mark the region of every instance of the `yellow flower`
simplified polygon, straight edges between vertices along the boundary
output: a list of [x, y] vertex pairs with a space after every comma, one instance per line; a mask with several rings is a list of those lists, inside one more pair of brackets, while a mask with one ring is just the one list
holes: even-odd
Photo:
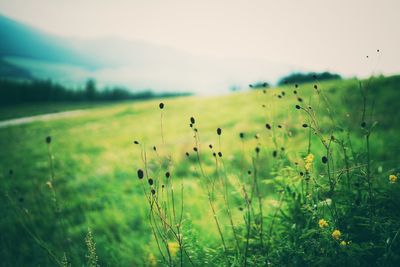
[[176, 242], [169, 242], [168, 245], [168, 250], [169, 250], [172, 257], [174, 257], [179, 250], [179, 248], [180, 248], [178, 243]]
[[157, 265], [157, 261], [156, 258], [153, 253], [150, 253], [148, 256], [148, 260], [149, 266], [155, 266]]
[[398, 178], [396, 177], [398, 176], [391, 174], [393, 175], [389, 175], [389, 179], [390, 183], [396, 183]]
[[337, 240], [339, 240], [341, 236], [341, 232], [337, 229], [332, 232], [332, 237]]
[[343, 241], [340, 242], [340, 246], [344, 247], [349, 244], [349, 243], [343, 240]]
[[305, 162], [305, 170], [308, 171], [311, 169], [314, 158], [314, 155], [310, 153], [311, 154], [309, 154], [304, 158]]
[[322, 228], [328, 227], [328, 222], [326, 220], [322, 219], [320, 219], [318, 223], [319, 223], [319, 227]]
[[314, 155], [310, 153], [311, 154], [308, 154], [305, 158], [305, 162], [308, 163], [312, 163], [314, 159]]
[[312, 164], [310, 163], [306, 163], [305, 166], [305, 168], [308, 172], [311, 168]]

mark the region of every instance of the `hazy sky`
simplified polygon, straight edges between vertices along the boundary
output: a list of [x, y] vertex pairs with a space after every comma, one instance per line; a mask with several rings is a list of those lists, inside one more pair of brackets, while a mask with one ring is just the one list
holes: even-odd
[[[400, 0], [363, 0], [359, 1], [347, 0], [342, 1], [306, 0], [248, 0], [244, 1], [227, 0], [204, 0], [192, 1], [146, 0], [140, 1], [122, 0], [0, 0], [0, 13], [30, 24], [49, 32], [64, 36], [95, 37], [114, 36], [127, 39], [140, 40], [170, 46], [196, 54], [220, 57], [256, 58], [301, 66], [317, 70], [331, 70], [340, 72], [346, 75], [368, 75], [376, 68], [376, 72], [393, 73], [400, 72]], [[376, 49], [380, 49], [381, 53], [378, 66]]]

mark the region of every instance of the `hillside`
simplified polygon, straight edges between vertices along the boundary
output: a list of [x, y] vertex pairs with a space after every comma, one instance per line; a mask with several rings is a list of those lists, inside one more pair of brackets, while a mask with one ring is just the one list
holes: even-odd
[[[299, 178], [300, 165], [309, 148], [316, 157], [314, 171], [324, 177], [324, 166], [319, 159], [325, 153], [317, 135], [312, 137], [302, 124], [309, 123], [308, 118], [295, 105], [312, 106], [324, 137], [334, 136], [339, 140], [350, 133], [354, 152], [364, 154], [362, 120], [363, 101], [356, 80], [317, 83], [319, 92], [310, 83], [298, 87], [282, 87], [265, 91], [260, 90], [221, 97], [189, 97], [165, 100], [163, 110], [159, 109], [159, 101], [122, 104], [95, 108], [78, 116], [0, 129], [0, 169], [2, 184], [0, 228], [2, 232], [0, 256], [4, 264], [17, 266], [36, 265], [51, 266], [65, 254], [75, 267], [85, 264], [85, 236], [89, 226], [96, 244], [97, 254], [101, 266], [138, 266], [159, 265], [162, 261], [148, 221], [149, 209], [136, 171], [144, 167], [141, 157], [146, 150], [148, 170], [158, 186], [162, 183], [165, 171], [171, 172], [176, 186], [176, 202], [184, 198], [182, 229], [187, 247], [196, 265], [211, 264], [220, 265], [224, 260], [223, 252], [207, 199], [203, 176], [199, 173], [194, 146], [200, 151], [204, 170], [211, 178], [215, 173], [212, 152], [222, 152], [223, 173], [227, 174], [233, 219], [239, 230], [243, 223], [245, 203], [239, 199], [240, 190], [235, 188], [235, 179], [257, 170], [262, 194], [266, 228], [273, 219], [283, 189], [294, 185]], [[364, 119], [367, 125], [377, 120], [371, 139], [370, 147], [372, 162], [371, 170], [377, 178], [398, 171], [400, 141], [398, 137], [399, 125], [390, 114], [397, 112], [400, 76], [374, 78], [368, 82], [370, 89], [367, 104], [375, 103], [373, 119]], [[362, 263], [365, 255], [358, 249], [369, 241], [358, 240], [354, 231], [348, 236], [354, 244], [349, 247], [353, 260]], [[286, 219], [278, 216], [277, 234], [270, 259], [275, 261], [279, 259], [280, 242]], [[231, 251], [234, 246], [227, 218], [220, 217]], [[188, 119], [194, 117], [200, 144], [196, 144]], [[223, 214], [223, 199], [221, 195], [215, 201], [219, 217]], [[249, 249], [256, 260], [258, 240], [255, 236]], [[282, 208], [282, 215], [290, 216], [290, 202]], [[351, 156], [352, 167], [358, 166], [359, 158]], [[334, 164], [341, 165], [340, 151], [334, 150], [338, 157]], [[377, 179], [376, 183], [387, 183], [387, 178]], [[398, 243], [394, 243], [391, 250], [398, 251]], [[222, 135], [218, 137], [216, 128], [222, 128]], [[60, 213], [53, 211], [54, 205], [60, 208]], [[292, 256], [305, 261], [300, 254]], [[339, 259], [347, 259], [344, 253], [340, 255]], [[183, 196], [179, 194], [182, 182]], [[208, 148], [209, 144], [213, 144], [213, 151]], [[317, 225], [314, 217], [310, 223]], [[56, 257], [49, 256], [48, 251], [52, 252]], [[352, 229], [340, 229], [350, 233]], [[287, 229], [296, 229], [291, 224]], [[256, 153], [255, 147], [262, 148]], [[256, 158], [260, 162], [253, 165]], [[265, 128], [267, 123], [272, 129]]]

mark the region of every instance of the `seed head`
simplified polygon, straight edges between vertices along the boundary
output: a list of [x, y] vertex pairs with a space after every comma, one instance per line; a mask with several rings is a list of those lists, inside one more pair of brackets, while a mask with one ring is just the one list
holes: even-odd
[[188, 157], [189, 157], [189, 153], [187, 152], [184, 154]]
[[156, 146], [153, 146], [153, 150], [156, 151], [157, 150]]
[[140, 143], [136, 140], [135, 139], [133, 143], [135, 144], [139, 144]]
[[143, 179], [144, 175], [144, 174], [143, 170], [139, 169], [138, 168], [137, 175], [139, 179]]
[[314, 89], [318, 89], [318, 86], [316, 85], [314, 85]]
[[164, 108], [164, 103], [160, 102], [162, 103], [159, 103], [159, 108], [162, 109]]
[[277, 157], [277, 151], [275, 149], [272, 154], [274, 158]]
[[214, 151], [213, 153], [213, 157], [216, 157], [216, 153]]
[[296, 99], [300, 102], [303, 102], [303, 99], [300, 97], [299, 97]]
[[213, 148], [212, 144], [209, 144], [209, 148], [212, 149]]
[[256, 147], [255, 150], [257, 154], [260, 152], [260, 148], [258, 147]]
[[193, 147], [193, 149], [196, 153], [198, 150], [198, 148], [197, 147]]
[[326, 164], [328, 162], [328, 158], [325, 156], [323, 156], [321, 160], [322, 160], [322, 163]]
[[244, 137], [244, 133], [242, 131], [239, 135], [242, 140]]
[[298, 88], [298, 84], [296, 82], [295, 87], [296, 88]]
[[250, 175], [252, 174], [251, 170], [248, 170], [247, 174], [248, 172], [248, 175]]
[[294, 90], [293, 93], [296, 94], [297, 94], [297, 90]]
[[47, 136], [45, 140], [47, 144], [50, 144], [52, 140], [51, 136]]
[[222, 152], [218, 152], [218, 156], [221, 157], [222, 157]]
[[155, 195], [156, 192], [155, 189], [151, 189], [151, 194], [154, 195]]
[[217, 134], [220, 135], [221, 135], [222, 131], [221, 128], [217, 128]]
[[266, 123], [265, 126], [267, 129], [271, 130], [271, 125], [268, 123]]
[[148, 178], [148, 182], [151, 187], [154, 183], [154, 180], [150, 178], [149, 180]]
[[302, 126], [303, 128], [307, 128], [309, 126], [307, 124], [303, 124]]
[[283, 90], [281, 93], [282, 96], [285, 96], [285, 92]]
[[195, 124], [195, 121], [194, 117], [191, 117], [190, 120], [191, 124]]
[[166, 172], [165, 174], [166, 178], [169, 178], [170, 176], [170, 172]]
[[298, 105], [295, 105], [296, 110], [297, 109], [298, 109], [302, 108]]

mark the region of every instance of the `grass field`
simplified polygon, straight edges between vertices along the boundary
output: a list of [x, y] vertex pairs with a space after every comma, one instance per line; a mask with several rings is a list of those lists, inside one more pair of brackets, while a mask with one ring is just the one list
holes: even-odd
[[[1, 218], [0, 222], [1, 266], [69, 266], [96, 266], [96, 257], [100, 266], [161, 266], [165, 265], [204, 266], [259, 266], [268, 264], [272, 266], [333, 266], [342, 260], [343, 265], [395, 266], [400, 261], [399, 221], [399, 184], [388, 182], [389, 175], [400, 172], [398, 107], [400, 76], [375, 77], [362, 83], [368, 94], [362, 94], [357, 80], [338, 81], [309, 84], [246, 92], [217, 97], [189, 97], [91, 107], [90, 111], [79, 116], [4, 128], [0, 129]], [[148, 201], [151, 197], [150, 189], [137, 178], [137, 169], [145, 169], [147, 177], [155, 180], [154, 188], [166, 221], [172, 222], [170, 195], [171, 183], [163, 174], [170, 172], [174, 182], [176, 212], [182, 220], [170, 229], [151, 214]], [[349, 227], [351, 219], [361, 217], [352, 205], [358, 195], [368, 211], [368, 224], [375, 232], [367, 234], [355, 226]], [[333, 238], [319, 230], [318, 221], [324, 213], [330, 225], [340, 227], [344, 240]], [[325, 199], [333, 199], [338, 207], [334, 215], [322, 209], [316, 213], [312, 208]], [[254, 190], [254, 208], [242, 197], [241, 185], [248, 185], [248, 189]], [[153, 230], [171, 246], [159, 251]], [[311, 170], [304, 159], [310, 152], [315, 156]], [[214, 221], [216, 214], [227, 247], [221, 243], [219, 230]], [[1, 110], [0, 118], [9, 118], [14, 111]], [[171, 236], [172, 228], [182, 232], [178, 237]], [[313, 260], [306, 257], [305, 250], [313, 251]], [[293, 264], [284, 261], [289, 254], [295, 260]], [[328, 165], [320, 161], [324, 155], [328, 155]], [[381, 194], [391, 200], [379, 202]], [[339, 241], [348, 242], [346, 252]], [[332, 144], [327, 153], [324, 142]], [[222, 157], [213, 157], [213, 153], [222, 152]], [[158, 108], [161, 101], [166, 105], [163, 109]], [[222, 135], [217, 135], [217, 128], [222, 128]], [[190, 128], [191, 116], [196, 120]], [[44, 141], [50, 135], [51, 142]], [[89, 227], [93, 237], [88, 235]], [[162, 230], [157, 231], [157, 223]]]

